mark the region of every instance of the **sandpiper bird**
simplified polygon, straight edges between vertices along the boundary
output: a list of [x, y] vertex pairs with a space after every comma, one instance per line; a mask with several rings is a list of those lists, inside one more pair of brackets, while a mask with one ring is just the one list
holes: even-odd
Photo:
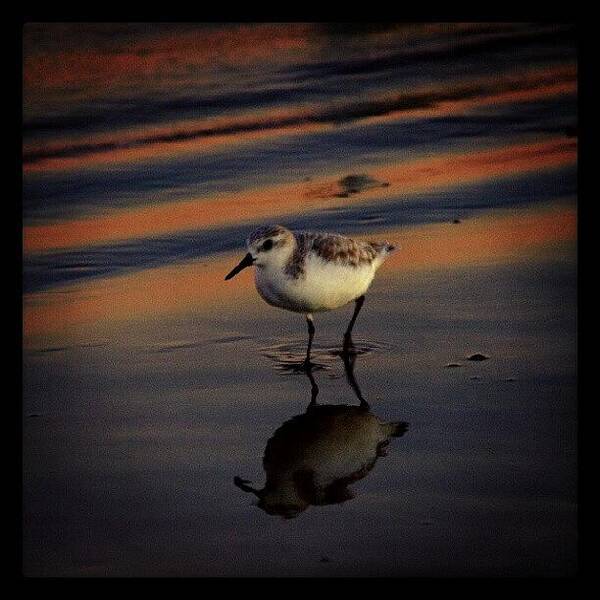
[[354, 301], [355, 308], [344, 337], [345, 346], [351, 343], [351, 332], [365, 299], [365, 295], [377, 270], [394, 247], [386, 242], [368, 242], [351, 239], [337, 234], [305, 232], [293, 232], [279, 225], [261, 227], [252, 232], [246, 242], [248, 252], [242, 260], [224, 279], [229, 280], [246, 267], [255, 266], [255, 281], [258, 293], [268, 304], [287, 310], [304, 314], [307, 322], [309, 337], [305, 365], [310, 365], [310, 353], [315, 330], [313, 320], [313, 313], [336, 309]]

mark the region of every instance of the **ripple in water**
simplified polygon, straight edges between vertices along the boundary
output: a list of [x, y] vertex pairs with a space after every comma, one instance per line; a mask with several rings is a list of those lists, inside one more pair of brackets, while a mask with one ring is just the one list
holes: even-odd
[[[275, 368], [279, 371], [290, 373], [305, 372], [304, 362], [307, 344], [306, 340], [297, 340], [299, 341], [280, 343], [261, 349], [261, 354], [275, 362]], [[334, 344], [323, 344], [313, 343], [311, 351], [311, 362], [313, 371], [323, 370], [328, 371], [332, 369], [334, 364], [338, 362], [343, 351], [342, 346], [339, 342]], [[376, 352], [389, 350], [392, 346], [389, 344], [377, 342], [360, 340], [354, 340], [353, 345], [349, 350], [350, 355], [366, 355]]]

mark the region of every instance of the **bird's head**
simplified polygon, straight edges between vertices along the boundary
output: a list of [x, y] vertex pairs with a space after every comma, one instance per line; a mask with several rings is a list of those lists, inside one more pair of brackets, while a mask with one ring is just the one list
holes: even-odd
[[270, 267], [280, 267], [287, 261], [294, 248], [295, 240], [292, 232], [279, 225], [272, 226], [264, 226], [252, 232], [246, 241], [246, 245], [248, 252], [242, 260], [225, 278], [226, 280], [230, 279], [245, 268], [253, 265], [259, 268]]

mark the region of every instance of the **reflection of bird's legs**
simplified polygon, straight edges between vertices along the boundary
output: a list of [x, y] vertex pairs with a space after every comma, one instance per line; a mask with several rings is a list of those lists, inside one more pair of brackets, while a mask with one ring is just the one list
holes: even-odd
[[353, 327], [360, 311], [363, 305], [366, 297], [362, 295], [355, 300], [355, 307], [353, 315], [350, 322], [344, 335], [344, 348], [352, 346], [352, 339], [351, 335]]
[[305, 368], [308, 369], [310, 368], [310, 356], [313, 339], [315, 331], [312, 315], [310, 314], [306, 314], [306, 318], [308, 329], [309, 337], [306, 356], [304, 363]]
[[305, 372], [310, 381], [311, 385], [311, 400], [307, 408], [307, 410], [316, 405], [316, 399], [319, 392], [319, 388], [316, 382], [312, 373], [312, 367], [309, 362], [309, 364], [305, 370]]
[[363, 397], [354, 375], [354, 367], [357, 354], [349, 351], [354, 349], [351, 339], [349, 343], [345, 344], [341, 355], [344, 364], [347, 380], [360, 402], [360, 406], [366, 410], [370, 408], [369, 404]]

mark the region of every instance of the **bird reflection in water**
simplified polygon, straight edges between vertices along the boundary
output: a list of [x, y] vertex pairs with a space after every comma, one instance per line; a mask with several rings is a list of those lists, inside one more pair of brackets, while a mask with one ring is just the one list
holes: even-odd
[[257, 506], [270, 515], [278, 515], [288, 519], [294, 518], [310, 506], [321, 506], [342, 503], [354, 497], [348, 486], [366, 476], [373, 468], [378, 458], [387, 454], [386, 449], [392, 437], [400, 437], [408, 430], [408, 422], [381, 422], [371, 411], [369, 405], [363, 396], [354, 376], [354, 367], [357, 355], [352, 345], [345, 344], [339, 355], [343, 361], [347, 380], [359, 401], [359, 405], [321, 405], [317, 403], [319, 389], [310, 366], [304, 371], [311, 383], [311, 399], [305, 412], [290, 419], [280, 426], [268, 442], [264, 453], [263, 466], [266, 473], [266, 483], [262, 489], [256, 489], [248, 481], [237, 477], [233, 478], [235, 485], [245, 491], [256, 495], [258, 499]]

